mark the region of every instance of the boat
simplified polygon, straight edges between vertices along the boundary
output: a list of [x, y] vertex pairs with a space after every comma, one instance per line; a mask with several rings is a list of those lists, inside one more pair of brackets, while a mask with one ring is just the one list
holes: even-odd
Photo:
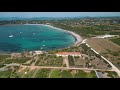
[[13, 37], [13, 35], [8, 36], [11, 37]]
[[32, 34], [35, 35], [35, 33]]

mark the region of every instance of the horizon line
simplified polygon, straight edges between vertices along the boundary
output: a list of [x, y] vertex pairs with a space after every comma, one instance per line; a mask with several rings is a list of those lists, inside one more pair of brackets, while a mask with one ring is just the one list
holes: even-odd
[[36, 16], [30, 17], [26, 17], [22, 16], [24, 17], [20, 16], [0, 16], [0, 18], [4, 18], [8, 17], [11, 18], [15, 17], [20, 18], [41, 18], [39, 17], [44, 18], [60, 18], [73, 17], [71, 18], [76, 17], [120, 17], [120, 16], [116, 16], [118, 15], [114, 16], [63, 16], [59, 17], [55, 16], [49, 16], [51, 17], [47, 16]]

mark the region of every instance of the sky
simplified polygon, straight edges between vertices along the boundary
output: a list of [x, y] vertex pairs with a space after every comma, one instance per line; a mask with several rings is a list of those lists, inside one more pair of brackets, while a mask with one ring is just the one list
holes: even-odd
[[92, 16], [90, 17], [99, 16], [120, 16], [120, 12], [0, 12], [0, 17], [29, 17], [27, 18], [32, 17], [69, 17], [84, 16]]

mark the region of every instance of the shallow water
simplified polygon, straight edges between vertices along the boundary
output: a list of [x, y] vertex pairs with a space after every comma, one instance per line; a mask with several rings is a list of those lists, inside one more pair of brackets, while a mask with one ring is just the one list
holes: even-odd
[[39, 50], [46, 50], [57, 49], [67, 47], [73, 44], [74, 42], [75, 44], [75, 38], [71, 35], [63, 31], [58, 30], [50, 27], [49, 26], [39, 25], [9, 25], [5, 26], [0, 26], [0, 52], [20, 52], [26, 50], [24, 51]]

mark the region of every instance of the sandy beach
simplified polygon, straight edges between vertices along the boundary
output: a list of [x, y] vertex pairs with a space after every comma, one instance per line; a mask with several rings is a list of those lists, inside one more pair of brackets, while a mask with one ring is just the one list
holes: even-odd
[[62, 29], [60, 28], [49, 25], [43, 24], [23, 24], [26, 25], [42, 25], [46, 26], [59, 30], [66, 32], [70, 34], [74, 37], [75, 37], [76, 41], [73, 45], [73, 46], [77, 46], [81, 44], [80, 43], [82, 42], [82, 37], [75, 33], [71, 31]]

